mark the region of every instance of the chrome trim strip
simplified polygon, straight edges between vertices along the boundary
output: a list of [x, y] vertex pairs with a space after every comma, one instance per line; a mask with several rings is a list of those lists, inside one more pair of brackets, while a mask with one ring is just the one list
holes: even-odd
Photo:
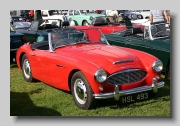
[[54, 52], [53, 49], [51, 39], [51, 33], [48, 33], [48, 37], [49, 49], [50, 52]]
[[17, 51], [18, 49], [19, 48], [15, 49], [10, 49], [10, 51]]
[[[153, 83], [151, 86], [144, 86], [136, 88], [125, 90], [119, 91], [120, 96], [125, 96], [126, 95], [133, 94], [146, 91], [151, 91], [152, 90], [153, 92], [153, 88], [157, 87], [158, 88], [162, 88], [163, 87], [165, 83], [162, 81], [158, 83], [154, 83], [156, 84]], [[117, 92], [111, 92], [109, 93], [95, 94], [92, 95], [96, 98], [94, 99], [103, 99], [114, 98], [117, 94]]]
[[124, 59], [126, 60], [121, 60], [113, 62], [113, 64], [119, 64], [129, 62], [133, 62], [133, 60], [131, 59]]
[[104, 35], [101, 31], [99, 27], [98, 30], [105, 39], [107, 45], [110, 45], [108, 41]]

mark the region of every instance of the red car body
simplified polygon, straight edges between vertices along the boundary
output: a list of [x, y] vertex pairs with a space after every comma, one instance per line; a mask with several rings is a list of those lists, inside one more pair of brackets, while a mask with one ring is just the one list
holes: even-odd
[[[124, 24], [118, 24], [116, 25], [111, 25], [97, 26], [90, 26], [92, 25], [88, 26], [72, 26], [75, 28], [81, 30], [79, 29], [92, 28], [99, 28], [103, 34], [110, 34], [114, 32], [122, 31], [123, 30], [127, 30], [128, 28], [129, 27]], [[132, 27], [135, 28], [139, 28], [144, 29], [144, 26], [139, 24], [132, 24]]]
[[[59, 89], [73, 92], [72, 91], [73, 87], [71, 87], [73, 79], [72, 79], [74, 74], [79, 71], [86, 79], [90, 87], [83, 88], [82, 91], [89, 91], [89, 88], [92, 89], [92, 93], [88, 93], [86, 98], [88, 102], [83, 103], [75, 101], [78, 106], [83, 109], [90, 109], [93, 105], [94, 101], [92, 99], [101, 99], [114, 98], [118, 97], [117, 100], [119, 100], [119, 96], [131, 94], [146, 91], [152, 91], [157, 92], [157, 89], [164, 86], [164, 82], [160, 81], [160, 72], [156, 72], [152, 67], [154, 63], [159, 60], [157, 58], [147, 53], [132, 49], [123, 47], [113, 46], [100, 42], [100, 39], [102, 36], [98, 30], [93, 30], [92, 31], [90, 27], [88, 30], [83, 30], [87, 35], [90, 42], [89, 44], [81, 43], [83, 44], [74, 44], [61, 47], [54, 50], [44, 50], [31, 48], [33, 44], [25, 44], [19, 48], [16, 55], [16, 59], [18, 67], [22, 70], [24, 62], [23, 57], [25, 54], [27, 58], [25, 66], [27, 67], [30, 72], [32, 78], [34, 78]], [[117, 75], [126, 73], [130, 73], [131, 71], [136, 72], [136, 70], [142, 71], [147, 74], [142, 76], [144, 77], [139, 80], [135, 82], [131, 83], [128, 77], [128, 83], [119, 85], [109, 83], [115, 83], [116, 80], [108, 80], [108, 77], [114, 77], [117, 73]], [[96, 77], [97, 71], [103, 69], [107, 75], [107, 80], [103, 82], [97, 82]], [[102, 75], [98, 75], [98, 78], [105, 77], [102, 72]], [[136, 78], [132, 73], [133, 78], [136, 80]], [[31, 81], [27, 80], [27, 76], [25, 81]], [[89, 97], [93, 97], [90, 99], [89, 101]]]
[[102, 13], [103, 10], [95, 10], [95, 13], [99, 13], [98, 14]]

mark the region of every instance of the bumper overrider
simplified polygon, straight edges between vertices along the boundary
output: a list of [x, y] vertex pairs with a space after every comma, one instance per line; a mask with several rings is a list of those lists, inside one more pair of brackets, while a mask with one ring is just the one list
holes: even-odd
[[157, 80], [158, 79], [154, 78], [152, 80], [152, 85], [150, 86], [144, 86], [130, 89], [126, 90], [119, 91], [118, 85], [115, 85], [114, 90], [114, 92], [99, 94], [94, 94], [92, 95], [96, 98], [94, 99], [105, 99], [114, 98], [115, 100], [119, 100], [121, 95], [122, 96], [138, 93], [148, 91], [153, 91], [153, 93], [157, 93], [158, 89], [159, 88], [163, 87], [165, 83], [162, 81], [158, 83], [157, 84]]

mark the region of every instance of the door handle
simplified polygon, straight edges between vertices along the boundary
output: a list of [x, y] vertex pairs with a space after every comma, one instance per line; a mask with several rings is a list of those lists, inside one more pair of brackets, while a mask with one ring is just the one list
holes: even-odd
[[60, 67], [65, 68], [65, 67], [59, 64], [56, 64], [57, 67]]
[[33, 54], [32, 52], [31, 56], [35, 56], [34, 52]]

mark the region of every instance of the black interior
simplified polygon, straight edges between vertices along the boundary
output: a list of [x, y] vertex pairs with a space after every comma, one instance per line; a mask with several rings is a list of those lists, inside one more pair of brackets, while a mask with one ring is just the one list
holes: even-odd
[[36, 49], [45, 50], [49, 50], [49, 45], [48, 41], [45, 41], [41, 42], [37, 42], [32, 44], [31, 47], [32, 50]]

